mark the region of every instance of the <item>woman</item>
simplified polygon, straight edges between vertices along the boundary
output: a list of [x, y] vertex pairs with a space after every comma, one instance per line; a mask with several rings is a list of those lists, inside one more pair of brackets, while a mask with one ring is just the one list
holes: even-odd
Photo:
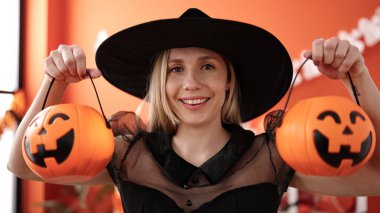
[[[89, 181], [81, 184], [101, 184], [114, 182], [120, 191], [125, 212], [276, 212], [282, 195], [289, 185], [308, 191], [337, 195], [376, 195], [380, 193], [380, 184], [375, 184], [380, 176], [379, 147], [370, 162], [353, 176], [332, 178], [303, 176], [287, 166], [278, 154], [272, 131], [257, 136], [250, 131], [242, 129], [238, 124], [258, 116], [267, 111], [281, 99], [289, 87], [293, 72], [289, 56], [282, 44], [271, 34], [252, 25], [226, 20], [213, 19], [197, 9], [189, 9], [180, 18], [154, 21], [126, 29], [110, 37], [98, 49], [96, 59], [99, 70], [87, 70], [93, 78], [103, 75], [111, 84], [135, 96], [148, 99], [152, 109], [147, 131], [139, 125], [134, 129], [135, 124], [129, 113], [116, 113], [110, 120], [115, 136], [116, 147], [113, 159], [104, 171]], [[28, 169], [21, 155], [21, 141], [28, 124], [40, 109], [50, 82], [55, 79], [47, 105], [57, 104], [69, 83], [78, 82], [86, 78], [85, 54], [77, 45], [60, 45], [45, 61], [45, 79], [35, 99], [17, 132], [9, 163], [9, 169], [21, 178], [42, 180]], [[357, 48], [336, 38], [318, 39], [313, 42], [311, 51], [305, 53], [305, 57], [311, 58], [322, 74], [334, 79], [340, 79], [349, 87], [345, 73], [349, 71], [360, 93], [360, 101], [374, 123], [375, 129], [379, 132], [380, 113], [376, 110], [380, 102], [380, 95]]]

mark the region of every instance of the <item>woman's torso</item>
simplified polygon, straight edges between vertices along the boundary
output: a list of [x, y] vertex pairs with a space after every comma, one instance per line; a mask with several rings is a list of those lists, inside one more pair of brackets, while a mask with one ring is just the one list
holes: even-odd
[[139, 139], [131, 142], [125, 142], [115, 154], [113, 159], [107, 168], [119, 190], [125, 212], [133, 213], [138, 212], [224, 212], [277, 212], [278, 207], [283, 193], [286, 189], [294, 172], [283, 162], [276, 149], [273, 135], [265, 134], [256, 136], [251, 132], [243, 129], [236, 125], [226, 125], [226, 129], [231, 132], [231, 138], [219, 152], [199, 167], [193, 166], [174, 152], [171, 146], [171, 136], [161, 132], [145, 134]]

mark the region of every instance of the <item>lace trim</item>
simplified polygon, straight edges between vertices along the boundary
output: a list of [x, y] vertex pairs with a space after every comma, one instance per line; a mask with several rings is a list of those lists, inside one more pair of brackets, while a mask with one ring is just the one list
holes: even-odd
[[[113, 134], [116, 140], [122, 141], [121, 143], [117, 143], [115, 149], [112, 160], [111, 161], [107, 168], [113, 180], [117, 184], [119, 184], [121, 179], [121, 175], [123, 171], [122, 163], [124, 162], [128, 154], [135, 143], [143, 136], [144, 132], [145, 126], [142, 121], [134, 112], [126, 111], [120, 111], [110, 116], [108, 120], [109, 124], [110, 123]], [[127, 171], [124, 172], [127, 174]]]
[[287, 165], [285, 161], [281, 158], [276, 145], [276, 129], [281, 123], [281, 119], [283, 114], [283, 110], [277, 110], [267, 114], [264, 120], [264, 124], [266, 132], [267, 145], [270, 152], [270, 157], [273, 167], [275, 171], [275, 183], [277, 187], [278, 193], [282, 196], [284, 192], [286, 192], [290, 182], [295, 172], [291, 167]]

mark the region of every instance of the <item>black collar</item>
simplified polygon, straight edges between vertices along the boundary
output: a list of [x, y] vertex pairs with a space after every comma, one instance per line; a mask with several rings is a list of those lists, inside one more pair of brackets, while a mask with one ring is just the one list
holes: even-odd
[[187, 182], [190, 175], [199, 169], [203, 173], [211, 184], [215, 184], [221, 181], [227, 173], [237, 161], [245, 150], [247, 150], [253, 141], [255, 135], [252, 131], [245, 130], [238, 125], [224, 125], [224, 128], [231, 132], [231, 137], [223, 148], [215, 155], [198, 167], [193, 165], [182, 158], [172, 149], [171, 142], [173, 134], [170, 135], [166, 134], [162, 131], [151, 133], [146, 136], [146, 140], [149, 148], [155, 159], [161, 166], [169, 177], [178, 185], [182, 186]]

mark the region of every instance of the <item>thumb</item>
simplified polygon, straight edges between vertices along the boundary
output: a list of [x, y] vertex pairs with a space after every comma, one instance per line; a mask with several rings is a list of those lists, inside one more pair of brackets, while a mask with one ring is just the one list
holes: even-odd
[[86, 71], [91, 77], [92, 78], [98, 78], [102, 75], [100, 70], [92, 68], [88, 69], [86, 69]]
[[305, 58], [310, 59], [312, 58], [312, 52], [309, 50], [308, 50], [304, 52], [303, 55]]

